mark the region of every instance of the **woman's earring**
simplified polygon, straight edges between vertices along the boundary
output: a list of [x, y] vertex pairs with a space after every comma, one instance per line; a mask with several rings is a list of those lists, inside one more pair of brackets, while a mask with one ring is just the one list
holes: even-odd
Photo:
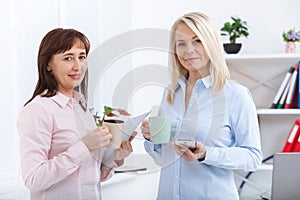
[[47, 67], [47, 71], [51, 72], [51, 69], [48, 65]]

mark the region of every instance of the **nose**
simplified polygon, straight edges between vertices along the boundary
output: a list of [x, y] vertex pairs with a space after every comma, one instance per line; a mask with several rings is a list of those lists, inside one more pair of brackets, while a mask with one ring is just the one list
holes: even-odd
[[195, 48], [193, 44], [189, 43], [187, 46], [186, 51], [188, 53], [193, 53], [195, 50]]
[[73, 71], [74, 70], [78, 71], [81, 70], [82, 66], [83, 63], [78, 59], [74, 59]]

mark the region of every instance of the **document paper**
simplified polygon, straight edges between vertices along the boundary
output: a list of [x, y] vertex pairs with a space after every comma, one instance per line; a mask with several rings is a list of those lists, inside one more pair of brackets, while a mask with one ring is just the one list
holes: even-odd
[[143, 120], [149, 115], [151, 111], [150, 111], [148, 112], [147, 112], [143, 114], [139, 115], [135, 117], [130, 118], [126, 121], [124, 125], [123, 140], [128, 140], [132, 134], [132, 133]]

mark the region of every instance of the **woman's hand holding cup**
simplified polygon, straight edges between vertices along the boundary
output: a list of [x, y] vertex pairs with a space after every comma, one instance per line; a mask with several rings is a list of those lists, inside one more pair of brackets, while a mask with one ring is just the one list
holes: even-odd
[[109, 145], [110, 141], [111, 137], [112, 139], [112, 135], [109, 131], [109, 128], [105, 126], [102, 126], [95, 129], [90, 133], [89, 133], [81, 139], [85, 145], [86, 145], [90, 152], [100, 149]]
[[144, 120], [142, 123], [141, 127], [141, 131], [145, 139], [146, 138], [148, 140], [152, 139], [151, 138], [150, 131], [149, 122], [148, 120]]

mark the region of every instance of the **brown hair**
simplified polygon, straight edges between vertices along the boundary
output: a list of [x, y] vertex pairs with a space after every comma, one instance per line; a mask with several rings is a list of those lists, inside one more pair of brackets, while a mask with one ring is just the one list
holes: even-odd
[[[37, 95], [41, 95], [44, 97], [52, 97], [57, 93], [58, 85], [57, 81], [53, 75], [47, 70], [48, 63], [53, 55], [57, 54], [62, 53], [72, 48], [72, 47], [78, 39], [83, 43], [86, 51], [87, 56], [90, 49], [90, 43], [88, 39], [85, 35], [78, 31], [73, 29], [56, 28], [47, 33], [42, 40], [39, 47], [37, 62], [38, 66], [38, 81], [35, 88], [34, 92], [32, 96], [25, 104], [25, 105], [34, 99]], [[80, 91], [85, 96], [86, 100], [87, 98], [88, 71], [87, 70], [85, 76], [80, 85], [75, 89]], [[45, 90], [46, 92], [42, 94]]]

